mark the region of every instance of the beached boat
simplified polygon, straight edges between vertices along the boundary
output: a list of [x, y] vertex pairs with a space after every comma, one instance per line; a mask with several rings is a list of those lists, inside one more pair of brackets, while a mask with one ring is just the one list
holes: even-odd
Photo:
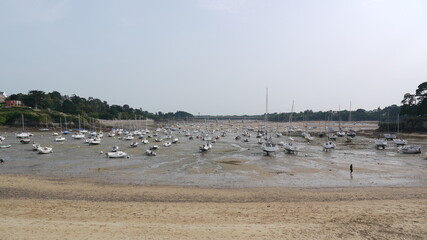
[[150, 150], [154, 150], [158, 149], [158, 145], [152, 145], [154, 146], [150, 146], [149, 149]]
[[173, 144], [170, 142], [166, 142], [162, 145], [165, 147], [169, 147]]
[[46, 154], [54, 152], [52, 151], [54, 150], [50, 147], [39, 147], [37, 150], [39, 154]]
[[387, 141], [383, 139], [377, 139], [373, 142], [375, 142], [376, 148], [377, 149], [385, 149], [385, 148], [387, 145]]
[[212, 147], [212, 145], [207, 141], [206, 143], [199, 147], [199, 151], [201, 152], [205, 152], [210, 150]]
[[332, 149], [335, 149], [336, 145], [336, 144], [331, 141], [329, 141], [323, 144], [323, 151], [328, 151]]
[[141, 143], [146, 144], [150, 143], [149, 142], [149, 141], [145, 139], [141, 141]]
[[384, 133], [384, 138], [387, 140], [392, 140], [397, 138], [396, 134], [394, 133], [386, 133], [385, 135]]
[[10, 145], [0, 145], [0, 148], [10, 148], [12, 146]]
[[146, 155], [151, 156], [156, 156], [156, 153], [154, 151], [150, 150], [146, 150], [145, 154], [146, 152]]
[[114, 152], [107, 152], [106, 155], [108, 158], [123, 158], [128, 157], [128, 154], [122, 151], [116, 151]]
[[85, 136], [86, 135], [80, 132], [75, 132], [77, 133], [74, 133], [70, 136], [74, 139], [79, 140], [84, 138]]
[[130, 135], [127, 135], [122, 139], [128, 141], [134, 140], [134, 136], [129, 134]]
[[396, 145], [399, 146], [403, 146], [407, 144], [408, 143], [407, 140], [401, 139], [395, 139], [393, 140]]
[[298, 151], [297, 145], [296, 147], [292, 142], [290, 143], [285, 143], [284, 146], [285, 152], [291, 154], [296, 154]]
[[411, 145], [408, 145], [400, 147], [399, 146], [398, 151], [399, 153], [410, 154], [417, 154], [421, 153], [421, 147], [419, 146]]
[[173, 138], [175, 139], [171, 142], [174, 144], [178, 143], [179, 141], [179, 139], [177, 138]]
[[59, 136], [55, 138], [54, 141], [57, 142], [62, 142], [66, 141], [66, 138], [62, 136]]
[[101, 139], [96, 137], [96, 138], [89, 139], [88, 141], [89, 145], [99, 145], [101, 143]]
[[23, 138], [19, 141], [23, 144], [28, 144], [32, 141], [28, 138]]
[[138, 146], [138, 142], [136, 141], [135, 141], [131, 143], [130, 146], [130, 147], [134, 148]]
[[265, 132], [266, 137], [265, 142], [262, 143], [262, 150], [266, 155], [270, 155], [271, 153], [275, 153], [278, 149], [278, 148], [274, 142], [272, 140], [271, 135], [269, 138], [268, 131], [268, 123], [267, 125], [268, 119], [268, 87], [266, 90], [266, 110], [264, 122]]

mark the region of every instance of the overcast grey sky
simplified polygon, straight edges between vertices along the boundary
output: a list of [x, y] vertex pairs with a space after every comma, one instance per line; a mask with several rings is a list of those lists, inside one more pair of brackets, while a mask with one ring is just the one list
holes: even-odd
[[111, 104], [126, 104], [152, 112], [161, 111], [165, 112], [182, 110], [195, 114], [261, 114], [265, 112], [265, 88], [269, 87], [269, 112], [289, 112], [295, 99], [295, 111], [312, 110], [348, 109], [351, 100], [353, 108], [372, 109], [400, 103], [405, 93], [414, 91], [420, 83], [427, 81], [427, 1], [423, 0], [252, 0], [154, 0], [150, 1], [102, 0], [95, 1], [63, 0], [0, 0], [0, 90], [9, 93], [25, 93], [35, 89], [49, 92], [56, 90], [64, 94], [99, 98]]

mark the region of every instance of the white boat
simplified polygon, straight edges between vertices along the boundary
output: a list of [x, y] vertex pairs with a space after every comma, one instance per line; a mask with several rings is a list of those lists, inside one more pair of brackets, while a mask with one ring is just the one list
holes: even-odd
[[0, 148], [10, 148], [12, 146], [10, 145], [0, 145]]
[[123, 139], [127, 141], [134, 140], [134, 136], [132, 135], [126, 135]]
[[119, 146], [113, 146], [112, 151], [113, 152], [115, 152], [119, 150]]
[[22, 113], [21, 115], [22, 119], [22, 131], [16, 134], [16, 137], [19, 138], [28, 138], [32, 136], [32, 134], [28, 132], [25, 131], [24, 121], [24, 117]]
[[396, 139], [393, 139], [393, 140], [398, 147], [401, 146], [403, 146], [407, 144], [408, 143], [407, 140], [402, 139], [398, 138], [397, 137], [399, 135], [400, 125], [400, 119], [399, 115], [401, 114], [398, 114], [397, 121], [397, 131]]
[[384, 138], [387, 140], [392, 140], [396, 138], [397, 138], [396, 134], [392, 133], [386, 133], [388, 134], [384, 134]]
[[39, 154], [46, 154], [54, 152], [52, 151], [54, 150], [50, 147], [39, 147], [37, 150]]
[[19, 138], [28, 138], [32, 135], [28, 132], [20, 132], [16, 134], [16, 137]]
[[268, 124], [267, 126], [268, 118], [268, 87], [266, 90], [266, 110], [264, 122], [265, 131], [266, 139], [265, 139], [266, 141], [262, 143], [262, 150], [266, 155], [270, 155], [271, 153], [275, 153], [278, 149], [278, 147], [273, 142], [271, 136], [268, 139]]
[[212, 145], [208, 142], [206, 142], [206, 143], [199, 147], [199, 151], [201, 152], [205, 152], [211, 149], [212, 147]]
[[278, 149], [276, 145], [273, 143], [271, 139], [268, 140], [262, 144], [262, 148], [263, 152], [267, 154], [268, 156], [271, 153], [275, 153]]
[[89, 139], [88, 143], [91, 145], [99, 145], [101, 143], [101, 139], [99, 138], [91, 138], [93, 139]]
[[407, 140], [401, 139], [395, 139], [393, 140], [397, 146], [403, 146], [407, 144], [408, 143]]
[[138, 142], [136, 141], [135, 141], [131, 143], [130, 147], [132, 147], [133, 148], [138, 146]]
[[328, 151], [332, 149], [335, 149], [336, 145], [336, 144], [331, 141], [329, 141], [323, 144], [323, 151]]
[[60, 135], [56, 132], [55, 132], [51, 135], [54, 136], [58, 136]]
[[32, 141], [28, 138], [23, 138], [19, 141], [23, 144], [28, 144]]
[[127, 153], [126, 153], [122, 151], [116, 151], [114, 152], [107, 152], [106, 154], [108, 158], [123, 158], [128, 157]]
[[59, 136], [55, 138], [54, 141], [57, 142], [62, 142], [66, 141], [65, 137], [61, 136]]
[[298, 150], [297, 146], [296, 146], [292, 143], [286, 143], [285, 145], [284, 143], [284, 148], [286, 153], [295, 154], [299, 151]]
[[331, 132], [328, 136], [329, 141], [330, 140], [334, 140], [335, 141], [336, 140], [338, 136], [332, 133]]
[[77, 132], [73, 134], [70, 136], [74, 139], [79, 140], [84, 138], [86, 136], [84, 134], [80, 132]]
[[114, 131], [110, 131], [108, 134], [108, 137], [114, 137], [116, 135]]
[[377, 139], [373, 142], [375, 142], [376, 148], [377, 149], [381, 149], [379, 148], [385, 149], [385, 148], [387, 145], [387, 141], [383, 139]]
[[81, 128], [80, 115], [79, 116], [79, 131], [75, 133], [74, 133], [70, 136], [74, 139], [79, 140], [84, 138], [86, 136], [81, 132]]
[[339, 137], [343, 137], [347, 134], [343, 131], [341, 130], [337, 132], [337, 136]]
[[149, 150], [153, 150], [158, 149], [158, 145], [152, 145], [154, 146], [150, 146], [149, 149]]
[[4, 141], [5, 139], [5, 137], [1, 136], [0, 137], [0, 141]]
[[171, 142], [174, 144], [178, 143], [180, 141], [178, 140], [180, 139], [176, 138]]
[[156, 137], [155, 142], [160, 142], [164, 140], [161, 138], [157, 138]]
[[410, 154], [417, 154], [421, 153], [421, 147], [419, 146], [411, 145], [407, 145], [405, 146], [399, 147], [398, 151], [399, 153]]
[[141, 141], [141, 143], [146, 144], [150, 143], [149, 142], [149, 141], [145, 139]]
[[145, 154], [146, 152], [146, 155], [151, 156], [156, 156], [156, 153], [154, 151], [150, 150], [146, 150]]
[[173, 144], [170, 142], [166, 142], [162, 145], [165, 147], [169, 147]]

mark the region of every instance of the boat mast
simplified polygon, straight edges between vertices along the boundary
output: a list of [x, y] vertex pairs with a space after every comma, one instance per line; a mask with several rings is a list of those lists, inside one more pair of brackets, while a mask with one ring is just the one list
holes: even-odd
[[289, 132], [292, 127], [292, 120], [294, 108], [294, 101], [293, 99], [292, 105], [291, 112], [289, 120]]
[[24, 126], [24, 118], [23, 114], [21, 114], [22, 122], [22, 132], [26, 131], [23, 129], [25, 129]]
[[266, 88], [266, 106], [265, 121], [265, 125], [266, 137], [268, 133], [267, 128], [267, 124], [268, 116], [267, 118], [268, 114], [268, 88]]

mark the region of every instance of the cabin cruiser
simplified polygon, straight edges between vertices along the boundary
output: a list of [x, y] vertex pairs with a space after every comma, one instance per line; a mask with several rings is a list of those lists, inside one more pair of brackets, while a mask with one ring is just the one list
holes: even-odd
[[399, 147], [398, 151], [399, 153], [410, 154], [416, 154], [421, 153], [421, 149], [420, 146], [411, 145], [407, 145], [405, 146]]

